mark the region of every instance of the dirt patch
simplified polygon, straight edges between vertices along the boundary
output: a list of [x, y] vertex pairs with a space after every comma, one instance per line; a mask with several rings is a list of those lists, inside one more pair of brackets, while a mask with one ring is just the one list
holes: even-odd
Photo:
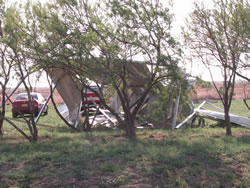
[[[43, 177], [45, 178], [37, 179], [32, 183], [31, 187], [42, 187], [51, 188], [59, 186], [57, 185], [62, 185], [62, 179], [61, 179], [57, 177]], [[63, 181], [64, 182], [63, 184], [67, 185], [73, 180], [71, 180], [67, 178], [66, 177]]]
[[130, 188], [146, 188], [151, 186], [146, 183], [147, 181], [147, 177], [140, 175], [137, 171], [136, 173], [136, 168], [128, 167], [116, 178], [119, 179], [121, 181], [125, 181], [123, 182], [128, 184], [125, 186], [121, 186], [119, 187], [125, 188], [129, 187]]
[[137, 137], [140, 138], [148, 139], [153, 140], [159, 141], [164, 140], [168, 140], [166, 139], [172, 140], [176, 138], [176, 136], [172, 135], [158, 134], [156, 133], [152, 134], [144, 133], [142, 134], [137, 134]]
[[247, 131], [243, 133], [244, 132], [233, 132], [232, 135], [237, 137], [250, 136], [250, 129], [247, 133]]
[[148, 138], [152, 140], [164, 140], [168, 137], [164, 135], [154, 134], [156, 135], [150, 135]]
[[[237, 155], [237, 159], [230, 157], [232, 156], [224, 155], [220, 155], [219, 158], [223, 161], [228, 163], [227, 165], [231, 168], [234, 175], [238, 177], [236, 178], [241, 180], [242, 181], [235, 182], [235, 187], [239, 187], [238, 186], [237, 184], [241, 184], [243, 182], [249, 182], [250, 178], [249, 161], [247, 157], [248, 156], [250, 155], [250, 152], [245, 152], [241, 153], [238, 153]], [[227, 169], [220, 169], [220, 171], [228, 172], [227, 171]]]
[[[188, 138], [193, 139], [194, 139], [202, 137], [219, 138], [226, 137], [226, 133], [221, 133], [217, 134], [219, 133], [210, 135], [200, 134], [201, 135], [196, 134], [192, 135]], [[232, 132], [232, 136], [237, 137], [250, 136], [250, 131], [248, 132], [243, 132], [245, 133], [241, 132]]]
[[[19, 137], [7, 137], [9, 136], [3, 138], [3, 139], [6, 143], [11, 144], [27, 143], [30, 143], [27, 139], [21, 136]], [[38, 139], [40, 141], [51, 139], [51, 137], [49, 136], [39, 136]]]
[[207, 135], [202, 134], [198, 135], [199, 134], [196, 134], [192, 135], [188, 138], [193, 139], [201, 137], [205, 137]]
[[6, 137], [2, 139], [4, 140], [4, 141], [9, 144], [13, 144], [24, 143], [29, 143], [29, 141], [23, 137]]
[[0, 165], [0, 172], [8, 172], [17, 167], [16, 166], [16, 165], [12, 163], [6, 163], [8, 164], [4, 164]]

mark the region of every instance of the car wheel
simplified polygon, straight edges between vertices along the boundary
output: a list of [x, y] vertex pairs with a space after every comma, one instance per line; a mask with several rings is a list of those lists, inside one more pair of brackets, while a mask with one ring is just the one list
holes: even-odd
[[19, 114], [13, 113], [12, 112], [12, 117], [15, 118], [17, 118], [17, 115]]

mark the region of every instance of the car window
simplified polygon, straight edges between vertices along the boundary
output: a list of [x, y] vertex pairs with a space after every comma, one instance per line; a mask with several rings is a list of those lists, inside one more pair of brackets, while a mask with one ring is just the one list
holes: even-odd
[[[86, 93], [84, 92], [89, 93], [94, 93], [92, 90], [88, 89], [86, 91], [86, 88], [84, 88], [83, 93]], [[94, 91], [99, 93], [99, 88], [97, 87], [92, 87], [90, 88], [94, 90]]]
[[16, 97], [17, 101], [18, 100], [28, 99], [28, 95], [26, 94], [18, 94]]
[[[19, 94], [16, 96], [16, 100], [21, 100], [28, 99], [28, 94], [24, 93], [25, 94]], [[37, 94], [32, 94], [31, 97], [32, 98], [35, 100], [38, 100], [38, 98]]]
[[99, 89], [100, 88], [96, 87], [91, 88], [95, 90], [94, 91], [98, 92], [99, 94]]
[[38, 100], [38, 98], [37, 94], [33, 94], [32, 97], [34, 100]]

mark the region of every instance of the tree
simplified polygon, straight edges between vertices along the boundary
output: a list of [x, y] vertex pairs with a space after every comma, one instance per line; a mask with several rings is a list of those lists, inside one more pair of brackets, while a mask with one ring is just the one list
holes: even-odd
[[[1, 43], [0, 46], [0, 73], [1, 71], [0, 76], [1, 94], [1, 104], [0, 117], [5, 117], [5, 111], [6, 113], [5, 107], [6, 109], [6, 103], [8, 100], [8, 96], [6, 95], [7, 85], [9, 83], [11, 76], [11, 71], [12, 71], [14, 66], [14, 62], [11, 56], [10, 49], [3, 43]], [[4, 118], [0, 118], [0, 134], [3, 134], [2, 128], [3, 126]], [[2, 38], [1, 38], [0, 41], [4, 39]]]
[[27, 33], [26, 27], [29, 25], [21, 20], [23, 20], [19, 10], [17, 8], [16, 3], [7, 8], [4, 17], [4, 21], [2, 29], [3, 37], [1, 41], [1, 45], [5, 47], [0, 51], [6, 53], [2, 53], [3, 61], [1, 62], [5, 63], [3, 66], [5, 81], [1, 86], [7, 86], [3, 84], [5, 84], [9, 79], [10, 71], [15, 69], [16, 77], [21, 80], [24, 86], [26, 91], [28, 94], [30, 110], [31, 110], [31, 115], [29, 119], [25, 118], [22, 114], [22, 116], [26, 123], [30, 133], [30, 136], [13, 123], [12, 121], [4, 117], [3, 111], [0, 115], [2, 119], [6, 120], [10, 124], [18, 131], [27, 139], [31, 142], [38, 140], [38, 129], [37, 129], [34, 117], [35, 115], [33, 108], [31, 95], [32, 89], [30, 82], [25, 80], [27, 76], [26, 75], [34, 71], [30, 67], [31, 61], [28, 50], [25, 46], [26, 41], [28, 32]]
[[[0, 24], [0, 59], [1, 63], [0, 70], [0, 76], [1, 80], [0, 83], [2, 92], [1, 101], [1, 108], [0, 115], [4, 117], [5, 115], [5, 98], [6, 86], [9, 80], [10, 72], [10, 67], [8, 63], [9, 62], [7, 58], [6, 60], [6, 54], [5, 56], [7, 50], [5, 45], [3, 45], [2, 40], [3, 40], [2, 25], [3, 20], [2, 19], [4, 15], [5, 9], [5, 2], [1, 1], [0, 2], [0, 17], [1, 15]], [[0, 121], [0, 135], [4, 134], [3, 133], [2, 126], [3, 128], [3, 118], [1, 118]]]
[[[237, 0], [235, 4], [235, 6], [231, 8], [234, 9], [234, 20], [231, 21], [233, 21], [235, 25], [234, 30], [236, 31], [234, 32], [238, 34], [238, 39], [240, 43], [239, 48], [243, 55], [242, 56], [239, 60], [237, 65], [237, 69], [229, 65], [227, 65], [229, 69], [230, 69], [235, 72], [235, 73], [238, 77], [247, 81], [250, 82], [250, 78], [248, 72], [250, 69], [249, 56], [250, 46], [249, 48], [250, 32], [250, 6], [249, 1], [239, 0], [237, 4]], [[243, 74], [246, 73], [247, 75]]]
[[147, 120], [147, 122], [153, 123], [154, 127], [159, 128], [173, 128], [173, 120], [175, 115], [174, 113], [174, 109], [176, 101], [176, 98], [180, 96], [180, 101], [178, 105], [178, 112], [177, 117], [178, 121], [182, 119], [187, 116], [190, 112], [190, 99], [189, 95], [190, 91], [190, 87], [186, 79], [181, 82], [179, 80], [178, 84], [174, 81], [173, 83], [169, 82], [167, 86], [165, 85], [159, 85], [152, 90], [152, 91], [157, 98], [157, 99], [151, 102], [144, 111], [148, 112], [146, 113], [139, 113], [139, 118], [143, 120]]
[[242, 91], [244, 96], [243, 101], [248, 110], [250, 111], [250, 107], [248, 103], [247, 102], [247, 101], [250, 97], [250, 89], [248, 89], [248, 88], [250, 84], [250, 82], [244, 81], [246, 80], [241, 80], [239, 84], [240, 86], [241, 89], [242, 87]]
[[[179, 79], [178, 72], [178, 58], [181, 52], [178, 48], [178, 43], [172, 38], [170, 33], [172, 18], [168, 8], [164, 7], [158, 0], [154, 1], [144, 0], [132, 0], [120, 1], [116, 0], [96, 1], [93, 4], [88, 1], [73, 0], [63, 0], [48, 4], [47, 8], [34, 8], [36, 14], [40, 22], [39, 25], [44, 37], [38, 51], [45, 57], [42, 61], [45, 66], [57, 66], [62, 64], [74, 72], [75, 79], [80, 79], [82, 84], [86, 87], [89, 87], [87, 81], [89, 79], [95, 81], [100, 88], [106, 84], [112, 85], [119, 97], [124, 114], [124, 119], [108, 105], [102, 92], [99, 95], [103, 104], [116, 118], [121, 126], [125, 129], [127, 137], [132, 139], [136, 139], [135, 125], [135, 121], [138, 111], [144, 103], [146, 98], [153, 87], [164, 80], [175, 79]], [[145, 81], [140, 85], [141, 91], [140, 96], [134, 101], [130, 100], [133, 93], [133, 82], [131, 79], [131, 67], [133, 63], [137, 63], [146, 69], [149, 67], [148, 73], [138, 71], [134, 74]], [[135, 59], [140, 59], [140, 61], [135, 61]]]
[[[195, 9], [191, 14], [189, 20], [187, 20], [186, 29], [184, 33], [185, 40], [187, 45], [190, 50], [190, 53], [203, 62], [209, 70], [214, 85], [219, 95], [224, 107], [226, 131], [226, 135], [232, 135], [231, 130], [229, 112], [234, 91], [235, 81], [236, 75], [239, 75], [241, 69], [240, 68], [248, 66], [249, 46], [248, 47], [249, 39], [249, 29], [247, 30], [245, 25], [247, 19], [249, 23], [249, 5], [248, 1], [242, 0], [214, 0], [214, 7], [210, 9], [201, 4], [195, 3]], [[212, 71], [213, 67], [220, 68], [223, 79], [223, 87], [218, 88], [213, 79], [213, 73]]]
[[8, 36], [4, 34], [3, 29], [4, 24], [5, 20], [4, 21], [6, 10], [6, 3], [8, 3], [4, 1], [0, 1], [0, 18], [1, 16], [0, 23], [0, 76], [1, 96], [1, 104], [0, 117], [3, 117], [1, 118], [0, 119], [0, 135], [3, 134], [3, 129], [2, 131], [3, 126], [6, 109], [6, 101], [8, 100], [8, 96], [6, 95], [7, 85], [9, 83], [11, 75], [11, 71], [13, 71], [14, 66], [14, 62], [13, 57], [10, 49], [7, 44], [6, 46], [5, 40], [6, 41]]

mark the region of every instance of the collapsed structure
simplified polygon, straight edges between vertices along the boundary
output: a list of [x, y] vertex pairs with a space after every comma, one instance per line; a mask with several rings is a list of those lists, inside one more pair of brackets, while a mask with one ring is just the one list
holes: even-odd
[[80, 113], [82, 102], [81, 92], [79, 90], [79, 85], [81, 84], [76, 82], [78, 81], [73, 80], [72, 75], [71, 77], [69, 70], [64, 67], [57, 67], [55, 68], [51, 68], [47, 71], [49, 75], [53, 82], [54, 83], [56, 84], [56, 88], [58, 92], [62, 98], [65, 103], [65, 105], [64, 105], [59, 108], [58, 109], [61, 114], [68, 122], [70, 124], [76, 127], [78, 126], [79, 121], [80, 117]]
[[[217, 121], [224, 121], [225, 119], [224, 114], [224, 110], [215, 105], [210, 103], [206, 101], [204, 101], [196, 108], [193, 111], [185, 120], [176, 126], [176, 129], [180, 128], [185, 125], [185, 123], [189, 120], [194, 120], [197, 114], [202, 117], [204, 118], [211, 119]], [[229, 114], [230, 118], [230, 122], [244, 127], [250, 128], [250, 119], [245, 117], [237, 116], [239, 115]], [[210, 110], [203, 107], [206, 103], [207, 104], [211, 106], [214, 110]], [[219, 111], [221, 112], [218, 112]]]
[[[64, 101], [66, 103], [58, 108], [60, 113], [68, 123], [77, 128], [81, 117], [80, 113], [82, 108], [81, 83], [78, 81], [73, 79], [70, 72], [66, 67], [61, 66], [59, 67], [53, 67], [46, 71], [50, 77], [54, 84], [52, 92], [47, 98], [43, 106], [47, 105], [47, 104], [53, 93], [55, 87]], [[126, 66], [128, 74], [128, 78], [130, 81], [129, 87], [132, 91], [130, 98], [131, 105], [138, 100], [144, 91], [144, 87], [147, 83], [150, 76], [150, 72], [146, 64], [135, 62], [131, 62]], [[223, 121], [224, 117], [223, 110], [217, 107], [217, 111], [218, 110], [223, 112], [218, 112], [200, 108], [205, 104], [205, 102], [201, 104], [198, 108], [194, 109], [191, 113], [183, 122], [176, 126], [176, 119], [178, 111], [180, 96], [177, 96], [176, 101], [174, 107], [170, 108], [168, 114], [173, 114], [172, 129], [179, 128], [186, 124], [188, 120], [194, 119], [196, 114], [200, 114], [206, 118]], [[107, 110], [101, 109], [100, 108], [101, 116], [95, 118], [95, 123], [117, 124], [117, 122]], [[250, 128], [250, 119], [230, 114], [230, 118], [233, 123]], [[112, 98], [110, 106], [116, 113], [121, 114], [122, 112], [121, 106], [121, 102], [119, 97], [116, 93]], [[142, 106], [141, 110], [145, 109], [146, 106], [155, 100], [157, 100], [156, 96], [149, 92]], [[7, 98], [7, 101], [20, 85], [21, 81]], [[40, 112], [35, 121], [37, 123], [42, 113], [43, 107]], [[90, 121], [91, 119], [94, 121], [94, 117], [90, 117]]]
[[[79, 81], [75, 80], [71, 77], [70, 72], [67, 68], [63, 67], [55, 67], [57, 68], [52, 68], [47, 72], [55, 84], [56, 82], [56, 88], [58, 92], [66, 104], [58, 108], [59, 111], [64, 118], [73, 126], [77, 127], [80, 119], [80, 112], [82, 105], [82, 98], [79, 85], [80, 87], [81, 83]], [[128, 76], [130, 83], [129, 87], [132, 91], [131, 95], [129, 96], [131, 105], [140, 98], [141, 95], [144, 91], [144, 86], [147, 84], [150, 73], [146, 65], [141, 63], [131, 62], [126, 66], [128, 72]], [[103, 109], [99, 109], [102, 115], [95, 119], [96, 123], [104, 122], [108, 122], [114, 124], [118, 123], [117, 122], [108, 111]], [[116, 93], [112, 98], [112, 102], [111, 102], [110, 106], [115, 112], [119, 114], [122, 112], [121, 107], [121, 103], [120, 99]], [[149, 103], [155, 98], [149, 93], [145, 100], [145, 104]], [[91, 116], [90, 119], [94, 119]]]

